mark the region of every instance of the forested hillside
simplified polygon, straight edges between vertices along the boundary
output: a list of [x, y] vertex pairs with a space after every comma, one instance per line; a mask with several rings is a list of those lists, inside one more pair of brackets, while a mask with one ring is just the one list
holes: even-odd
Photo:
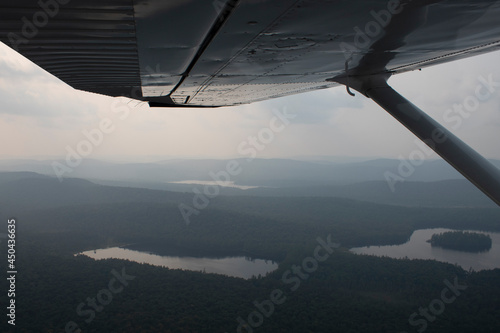
[[[16, 330], [2, 322], [0, 331], [9, 332], [111, 332], [416, 332], [425, 328], [426, 332], [496, 332], [500, 325], [500, 269], [478, 272], [466, 272], [460, 267], [429, 260], [399, 260], [351, 254], [347, 249], [354, 246], [404, 243], [415, 229], [433, 227], [466, 228], [474, 227], [494, 231], [500, 230], [500, 210], [493, 208], [413, 208], [382, 205], [338, 198], [229, 197], [221, 196], [215, 198], [186, 224], [179, 210], [179, 203], [190, 204], [192, 198], [186, 194], [96, 185], [80, 179], [61, 183], [32, 174], [4, 176], [0, 192], [1, 214], [16, 218], [18, 279], [16, 286], [17, 317]], [[279, 262], [279, 269], [265, 276], [247, 280], [219, 275], [163, 268], [120, 260], [95, 260], [74, 254], [81, 251], [133, 243], [138, 244], [163, 244], [165, 251], [197, 251], [230, 255], [245, 253], [255, 258], [272, 259]], [[338, 243], [340, 247], [321, 246], [318, 238]], [[3, 291], [9, 289], [5, 278], [0, 285]], [[6, 271], [6, 260], [1, 260], [0, 269]], [[432, 307], [429, 317], [420, 311]], [[438, 303], [444, 293], [449, 301]], [[5, 242], [1, 240], [2, 253], [6, 253]], [[91, 299], [97, 299], [97, 308], [93, 308]], [[3, 297], [0, 306], [7, 308]]]

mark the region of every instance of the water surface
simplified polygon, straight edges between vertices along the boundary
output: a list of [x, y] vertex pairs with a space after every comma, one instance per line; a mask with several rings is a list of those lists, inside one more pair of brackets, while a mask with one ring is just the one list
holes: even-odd
[[199, 271], [249, 279], [253, 276], [263, 275], [278, 268], [278, 264], [270, 260], [258, 259], [253, 259], [246, 257], [236, 257], [214, 258], [183, 256], [162, 256], [149, 252], [138, 251], [117, 247], [94, 250], [79, 253], [97, 260], [114, 258], [115, 259], [122, 259], [129, 260], [140, 263], [145, 263], [157, 266], [167, 267], [173, 269], [184, 269], [194, 271]]
[[454, 230], [441, 228], [434, 229], [424, 229], [414, 231], [409, 241], [405, 244], [388, 246], [372, 246], [356, 248], [352, 248], [351, 252], [358, 254], [364, 254], [380, 256], [386, 256], [399, 259], [406, 257], [410, 259], [432, 259], [453, 264], [457, 264], [466, 270], [471, 269], [475, 271], [489, 269], [500, 268], [500, 233], [469, 230], [464, 231], [476, 232], [490, 235], [492, 242], [492, 247], [488, 252], [475, 253], [451, 250], [438, 247], [433, 247], [427, 241], [435, 234]]
[[216, 186], [229, 187], [236, 188], [244, 190], [258, 188], [258, 186], [252, 186], [238, 185], [233, 181], [217, 181], [219, 182], [213, 181], [191, 180], [183, 180], [185, 181], [180, 181], [170, 182], [168, 183], [175, 184], [197, 185], [212, 186]]

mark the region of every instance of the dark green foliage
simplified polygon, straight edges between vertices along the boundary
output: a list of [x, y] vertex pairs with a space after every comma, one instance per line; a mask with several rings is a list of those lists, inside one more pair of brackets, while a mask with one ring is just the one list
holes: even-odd
[[[248, 315], [257, 310], [254, 303], [267, 301], [274, 290], [281, 290], [287, 301], [274, 307], [274, 312], [253, 332], [418, 332], [408, 321], [410, 315], [441, 296], [446, 280], [452, 281], [456, 278], [468, 288], [433, 321], [428, 323], [427, 332], [497, 332], [500, 326], [500, 270], [465, 273], [460, 267], [429, 260], [400, 260], [355, 255], [346, 251], [345, 247], [406, 242], [414, 229], [428, 227], [471, 227], [498, 230], [499, 209], [438, 208], [424, 209], [386, 206], [332, 198], [290, 198], [220, 197], [212, 200], [209, 207], [193, 218], [189, 226], [184, 223], [177, 206], [179, 202], [189, 203], [190, 195], [176, 196], [158, 191], [158, 197], [147, 191], [104, 187], [96, 189], [86, 183], [77, 183], [38, 189], [39, 204], [31, 206], [19, 199], [16, 208], [2, 204], [3, 213], [16, 214], [18, 247], [17, 322], [15, 331], [4, 321], [0, 322], [0, 332], [61, 333], [68, 321], [74, 321], [83, 332], [173, 332], [237, 332], [238, 316], [248, 321]], [[264, 277], [247, 280], [219, 275], [162, 268], [120, 260], [95, 261], [86, 257], [72, 255], [80, 251], [132, 243], [149, 244], [156, 243], [173, 244], [176, 248], [208, 252], [247, 253], [257, 257], [280, 260], [280, 268]], [[78, 305], [107, 288], [114, 270], [123, 270], [135, 278], [101, 310], [89, 324], [77, 312]], [[318, 239], [328, 235], [343, 246], [303, 279], [296, 290], [283, 279], [284, 274], [313, 255]], [[60, 188], [80, 189], [58, 202], [57, 198], [65, 193]], [[0, 270], [6, 272], [6, 260], [0, 260]], [[5, 291], [7, 280], [1, 279], [0, 291]], [[0, 301], [0, 308], [6, 309], [5, 296]], [[84, 198], [81, 205], [73, 202], [79, 198]], [[45, 189], [50, 194], [42, 198]]]
[[436, 246], [448, 249], [471, 252], [482, 252], [490, 250], [492, 245], [492, 241], [490, 236], [484, 234], [471, 232], [457, 231], [451, 231], [438, 234], [434, 234], [428, 242], [430, 242], [432, 246]]
[[[308, 248], [289, 257], [279, 270], [261, 279], [246, 280], [218, 275], [162, 268], [119, 260], [95, 261], [85, 257], [65, 257], [48, 255], [43, 247], [25, 241], [21, 249], [17, 300], [18, 314], [16, 331], [2, 325], [2, 332], [63, 332], [67, 322], [74, 321], [85, 332], [236, 332], [238, 316], [247, 320], [249, 314], [257, 310], [253, 303], [267, 301], [272, 290], [281, 289], [286, 299], [283, 304], [275, 306], [274, 311], [255, 332], [416, 332], [416, 327], [407, 324], [409, 316], [421, 307], [427, 307], [432, 300], [440, 298], [446, 280], [452, 281], [455, 277], [468, 288], [452, 303], [446, 305], [446, 309], [434, 322], [430, 323], [426, 332], [487, 332], [500, 327], [499, 288], [500, 269], [470, 274], [453, 265], [421, 260], [400, 260], [355, 255], [338, 250], [305, 279], [295, 291], [291, 291], [292, 284], [283, 282], [283, 273], [312, 254], [313, 248]], [[78, 305], [107, 287], [112, 275], [112, 270], [121, 271], [124, 267], [127, 274], [135, 277], [121, 292], [113, 296], [113, 300], [89, 323], [84, 322], [89, 316], [80, 316], [76, 311]]]

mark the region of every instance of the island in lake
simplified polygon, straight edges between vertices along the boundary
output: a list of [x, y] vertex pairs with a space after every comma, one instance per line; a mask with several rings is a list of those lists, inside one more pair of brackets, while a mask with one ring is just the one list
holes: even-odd
[[490, 235], [480, 233], [459, 231], [450, 231], [438, 234], [434, 234], [428, 242], [433, 246], [441, 247], [447, 249], [463, 251], [470, 252], [483, 252], [491, 250], [492, 242]]

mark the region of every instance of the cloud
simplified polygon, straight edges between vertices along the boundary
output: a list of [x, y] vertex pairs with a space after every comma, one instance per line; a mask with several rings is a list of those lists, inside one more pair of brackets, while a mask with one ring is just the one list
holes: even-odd
[[273, 100], [262, 102], [262, 107], [267, 108], [282, 108], [286, 105], [289, 112], [298, 116], [293, 122], [304, 124], [322, 124], [330, 122], [334, 118], [342, 114], [347, 109], [359, 109], [363, 108], [364, 102], [362, 98], [354, 98], [348, 95], [343, 87], [329, 89], [316, 91], [289, 96]]
[[[111, 117], [116, 130], [105, 137], [102, 143], [89, 158], [111, 158], [115, 156], [153, 156], [200, 157], [238, 157], [238, 145], [268, 126], [274, 110], [284, 110], [297, 116], [285, 130], [276, 135], [275, 139], [260, 153], [259, 157], [278, 157], [326, 155], [389, 157], [407, 156], [416, 147], [414, 136], [372, 101], [359, 94], [355, 97], [349, 96], [343, 87], [306, 93], [242, 106], [213, 109], [151, 109], [141, 105], [130, 109], [130, 115], [122, 120], [112, 111], [118, 99], [76, 91], [4, 46], [0, 46], [0, 140], [12, 144], [0, 146], [0, 155], [27, 157], [35, 155], [65, 156], [67, 146], [74, 146], [84, 138], [82, 131], [96, 128], [102, 118]], [[462, 103], [467, 96], [474, 93], [479, 77], [491, 74], [500, 82], [500, 70], [497, 65], [499, 56], [498, 52], [395, 76], [388, 82], [400, 93], [442, 123], [443, 115], [453, 104]], [[460, 127], [451, 130], [485, 156], [500, 158], [500, 89], [482, 104], [462, 122]]]
[[0, 116], [10, 115], [10, 119], [17, 117], [30, 117], [35, 119], [39, 126], [64, 129], [68, 127], [73, 127], [79, 124], [94, 120], [102, 107], [110, 98], [94, 94], [77, 91], [4, 45], [0, 43], [0, 101]]
[[[479, 101], [478, 105], [471, 111], [466, 110], [457, 122], [446, 121], [446, 114], [450, 114], [456, 106], [464, 105], [468, 101], [475, 97], [476, 91], [482, 84], [483, 79], [491, 78], [500, 84], [500, 69], [497, 65], [500, 54], [498, 51], [461, 60], [427, 68], [421, 71], [398, 75], [391, 79], [389, 83], [403, 95], [451, 131], [465, 142], [481, 153], [488, 157], [500, 158], [500, 151], [497, 147], [500, 142], [500, 129], [499, 125], [500, 109], [500, 87], [496, 87], [494, 92], [485, 101]], [[457, 112], [453, 112], [454, 117], [460, 116]]]

